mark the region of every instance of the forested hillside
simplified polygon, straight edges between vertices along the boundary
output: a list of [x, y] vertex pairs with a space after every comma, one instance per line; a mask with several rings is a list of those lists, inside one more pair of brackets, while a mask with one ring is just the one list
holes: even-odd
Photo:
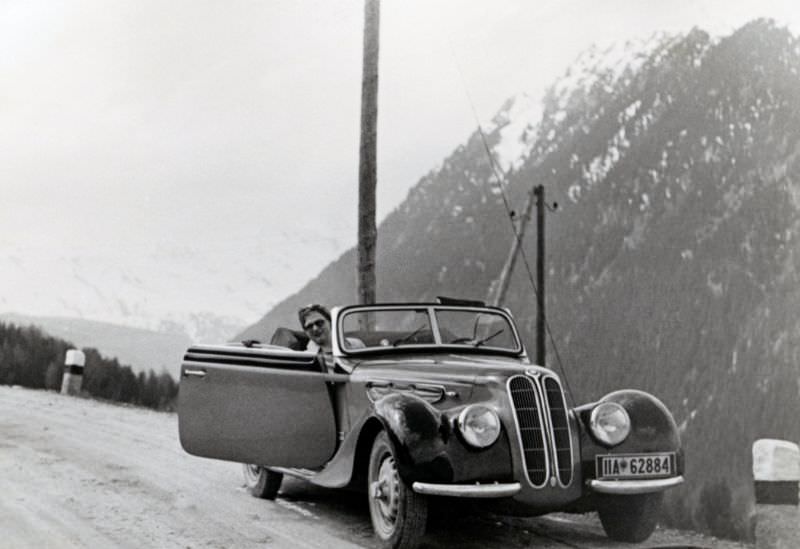
[[185, 351], [193, 342], [187, 335], [177, 330], [167, 331], [156, 331], [78, 318], [62, 317], [39, 317], [9, 313], [0, 313], [0, 322], [12, 323], [19, 326], [35, 326], [51, 336], [70, 341], [78, 348], [91, 347], [105, 355], [115, 357], [122, 363], [130, 366], [134, 373], [165, 370], [177, 379], [182, 358]]
[[[687, 483], [668, 497], [668, 522], [735, 538], [752, 535], [753, 496], [749, 450], [756, 437], [800, 439], [800, 258], [800, 44], [794, 35], [768, 21], [756, 21], [719, 40], [698, 29], [684, 36], [662, 36], [610, 50], [589, 50], [555, 83], [538, 109], [519, 109], [519, 101], [508, 101], [486, 132], [488, 145], [498, 158], [516, 150], [516, 156], [501, 162], [503, 178], [496, 177], [478, 132], [414, 187], [405, 202], [380, 225], [377, 260], [378, 297], [387, 301], [433, 300], [439, 294], [483, 299], [500, 272], [513, 237], [503, 197], [519, 211], [532, 184], [545, 184], [548, 200], [561, 204], [547, 219], [547, 308], [554, 345], [548, 346], [548, 365], [567, 376], [577, 402], [595, 399], [613, 389], [629, 387], [647, 390], [662, 398], [677, 417], [687, 454]], [[276, 307], [241, 336], [264, 339], [279, 325], [296, 325], [296, 308], [310, 302], [341, 304], [355, 301], [355, 250], [350, 250], [295, 295]], [[519, 264], [505, 303], [513, 311], [533, 351], [536, 301], [523, 262]], [[534, 238], [527, 238], [524, 251], [533, 264]], [[517, 118], [519, 112], [535, 114], [529, 121]]]
[[[35, 327], [20, 327], [0, 322], [0, 384], [21, 386], [39, 389], [60, 390], [63, 374], [66, 351], [76, 347], [71, 343], [48, 336]], [[82, 385], [82, 392], [94, 397], [157, 409], [174, 410], [178, 385], [168, 373], [155, 374], [152, 370], [135, 374], [129, 366], [120, 365], [116, 359], [105, 358], [92, 348], [83, 348], [86, 357]]]

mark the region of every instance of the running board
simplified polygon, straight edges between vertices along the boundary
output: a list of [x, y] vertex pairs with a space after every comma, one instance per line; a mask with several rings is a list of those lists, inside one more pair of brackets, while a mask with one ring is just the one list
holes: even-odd
[[272, 467], [268, 467], [269, 470], [275, 472], [280, 473], [304, 480], [308, 481], [312, 481], [315, 476], [320, 472], [308, 469], [296, 468]]

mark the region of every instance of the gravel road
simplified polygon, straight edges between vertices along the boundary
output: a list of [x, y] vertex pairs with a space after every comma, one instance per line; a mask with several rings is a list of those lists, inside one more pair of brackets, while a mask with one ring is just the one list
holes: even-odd
[[[178, 440], [176, 415], [14, 387], [0, 386], [0, 548], [18, 549], [125, 548], [317, 548], [375, 547], [364, 494], [320, 489], [299, 481], [286, 480], [281, 494], [275, 502], [252, 498], [244, 489], [240, 465], [193, 457], [183, 451]], [[464, 517], [445, 514], [432, 521], [424, 548], [458, 547], [608, 548], [617, 546], [606, 539], [596, 519], [590, 515], [574, 518], [564, 514], [533, 519], [513, 519], [480, 514]], [[647, 543], [625, 547], [706, 547], [743, 549], [748, 546], [660, 528]]]

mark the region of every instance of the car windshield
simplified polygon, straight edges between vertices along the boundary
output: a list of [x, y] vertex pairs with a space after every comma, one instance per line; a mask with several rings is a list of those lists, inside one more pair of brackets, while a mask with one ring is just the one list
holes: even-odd
[[499, 310], [486, 308], [428, 305], [424, 306], [363, 307], [344, 309], [339, 320], [339, 340], [341, 348], [347, 352], [412, 346], [437, 347], [453, 347], [519, 352], [521, 348], [516, 331], [508, 315]]

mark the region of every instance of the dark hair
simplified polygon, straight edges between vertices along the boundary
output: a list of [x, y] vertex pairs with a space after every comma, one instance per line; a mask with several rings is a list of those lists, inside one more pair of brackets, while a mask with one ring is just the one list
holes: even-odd
[[301, 308], [298, 312], [298, 316], [301, 326], [305, 329], [305, 320], [307, 316], [313, 312], [316, 312], [322, 316], [330, 322], [331, 320], [331, 315], [328, 309], [322, 305], [316, 304], [311, 304]]

